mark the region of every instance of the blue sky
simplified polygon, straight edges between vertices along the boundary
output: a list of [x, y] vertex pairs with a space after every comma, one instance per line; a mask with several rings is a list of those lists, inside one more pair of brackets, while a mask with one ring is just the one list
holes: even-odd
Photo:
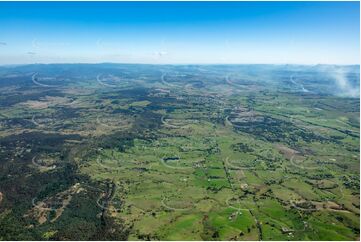
[[81, 62], [92, 63], [102, 62], [145, 63], [161, 64], [166, 63], [266, 63], [281, 64], [285, 63], [296, 64], [359, 64], [360, 54], [360, 23], [359, 2], [0, 2], [0, 64], [47, 63], [77, 63]]

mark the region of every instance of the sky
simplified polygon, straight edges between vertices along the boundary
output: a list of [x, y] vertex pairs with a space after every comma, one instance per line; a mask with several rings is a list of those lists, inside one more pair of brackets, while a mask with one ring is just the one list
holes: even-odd
[[360, 2], [0, 2], [0, 64], [57, 63], [97, 63], [104, 62], [166, 64], [324, 64], [360, 64]]

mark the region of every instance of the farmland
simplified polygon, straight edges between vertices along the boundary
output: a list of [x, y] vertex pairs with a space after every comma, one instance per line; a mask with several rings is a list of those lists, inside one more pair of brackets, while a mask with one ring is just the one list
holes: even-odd
[[[359, 236], [360, 189], [359, 150], [359, 97], [352, 97], [334, 91], [337, 87], [333, 79], [322, 70], [337, 71], [337, 66], [324, 67], [255, 65], [185, 66], [119, 65], [115, 64], [75, 65], [31, 65], [0, 68], [0, 240], [267, 240], [357, 240]], [[359, 86], [359, 66], [349, 66], [347, 79]]]

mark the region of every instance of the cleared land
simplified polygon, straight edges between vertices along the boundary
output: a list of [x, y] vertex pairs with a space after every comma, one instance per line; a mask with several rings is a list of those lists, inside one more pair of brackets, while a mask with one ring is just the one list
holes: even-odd
[[[359, 185], [359, 98], [350, 98], [331, 92], [333, 83], [320, 73], [307, 67], [273, 66], [203, 66], [201, 72], [198, 66], [103, 65], [68, 65], [32, 66], [0, 68], [0, 217], [0, 239], [17, 240], [65, 239], [80, 240], [335, 240], [355, 240], [359, 238], [359, 216], [360, 208]], [[354, 73], [349, 73], [348, 81], [359, 82], [356, 68]]]

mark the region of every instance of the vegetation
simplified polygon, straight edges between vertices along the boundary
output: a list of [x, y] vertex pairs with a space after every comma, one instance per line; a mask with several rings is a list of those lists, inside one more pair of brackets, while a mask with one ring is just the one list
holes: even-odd
[[[333, 82], [315, 69], [296, 66], [162, 66], [105, 64], [97, 65], [37, 65], [6, 67], [0, 67], [0, 240], [355, 240], [359, 238], [360, 187], [359, 154], [359, 99], [340, 96], [331, 89]], [[313, 92], [305, 92], [288, 80], [295, 72], [302, 76], [303, 85]], [[359, 67], [349, 67], [355, 72], [349, 76], [356, 76]], [[37, 73], [35, 83], [32, 77], [29, 73]]]

